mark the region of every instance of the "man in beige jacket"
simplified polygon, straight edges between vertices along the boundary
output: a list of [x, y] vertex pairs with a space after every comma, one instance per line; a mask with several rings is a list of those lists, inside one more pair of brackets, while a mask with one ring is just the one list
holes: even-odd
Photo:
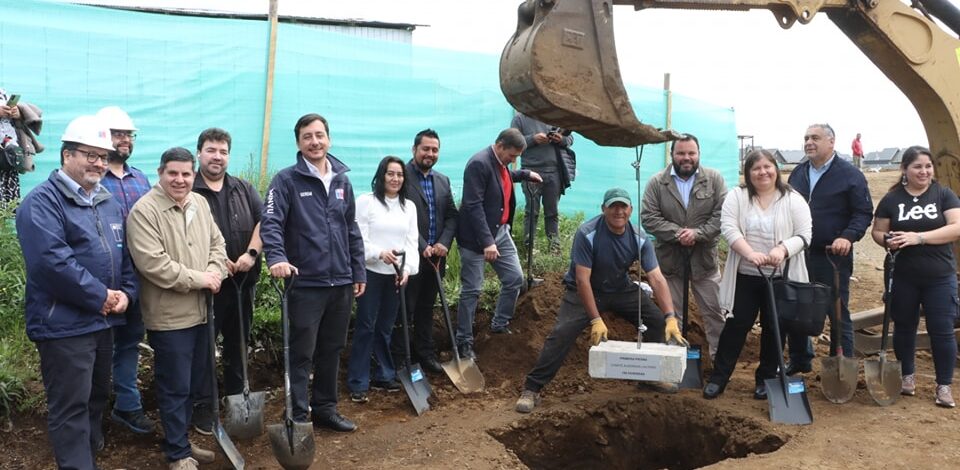
[[194, 154], [184, 148], [176, 147], [163, 152], [158, 172], [159, 182], [133, 206], [127, 221], [127, 238], [132, 259], [139, 273], [143, 319], [150, 343], [155, 351], [155, 376], [158, 406], [164, 432], [163, 449], [171, 470], [196, 469], [198, 462], [211, 463], [214, 459], [213, 453], [190, 445], [187, 434], [192, 412], [191, 391], [210, 384], [198, 383], [209, 363], [209, 334], [207, 330], [207, 295], [218, 292], [226, 271], [225, 241], [213, 218], [208, 204], [202, 196], [192, 192], [195, 170]]
[[683, 276], [688, 255], [691, 269], [690, 281], [707, 338], [711, 359], [715, 354], [724, 322], [718, 299], [720, 275], [718, 267], [718, 241], [720, 233], [720, 214], [727, 190], [723, 178], [717, 171], [700, 167], [700, 151], [698, 139], [691, 134], [685, 134], [671, 144], [672, 164], [652, 178], [647, 184], [642, 203], [641, 221], [645, 230], [655, 237], [656, 254], [669, 285], [675, 309], [682, 316]]

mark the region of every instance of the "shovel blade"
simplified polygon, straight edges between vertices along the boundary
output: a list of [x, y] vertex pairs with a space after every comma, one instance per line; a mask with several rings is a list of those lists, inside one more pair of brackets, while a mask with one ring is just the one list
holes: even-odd
[[881, 406], [888, 406], [895, 403], [900, 394], [902, 386], [901, 368], [900, 361], [892, 360], [868, 359], [864, 361], [864, 373], [867, 390], [874, 401]]
[[842, 356], [830, 356], [821, 359], [821, 386], [823, 394], [830, 402], [839, 404], [849, 402], [853, 397], [856, 390], [858, 379], [858, 365], [855, 359]]
[[485, 381], [484, 377], [473, 359], [461, 359], [458, 366], [457, 360], [452, 360], [442, 364], [442, 368], [458, 390], [464, 394], [468, 394], [482, 392], [485, 386]]
[[233, 468], [237, 470], [243, 470], [245, 465], [244, 459], [241, 453], [239, 452], [219, 421], [215, 421], [213, 429], [213, 434], [221, 450]]
[[288, 435], [288, 427], [283, 423], [267, 425], [267, 432], [274, 455], [280, 465], [286, 470], [307, 470], [314, 461], [315, 447], [312, 423], [300, 423], [294, 422]]
[[251, 392], [246, 396], [242, 394], [225, 396], [225, 417], [223, 426], [229, 436], [235, 439], [242, 440], [252, 439], [261, 435], [264, 431], [263, 413], [265, 404], [265, 392]]
[[685, 389], [700, 389], [703, 387], [702, 380], [702, 365], [701, 350], [699, 346], [690, 346], [687, 350], [686, 368], [678, 388]]
[[806, 393], [806, 387], [803, 379], [799, 377], [779, 377], [765, 380], [769, 410], [770, 420], [779, 423], [804, 425], [811, 424], [813, 420], [812, 413]]
[[427, 381], [426, 376], [418, 364], [414, 362], [408, 370], [405, 366], [398, 369], [397, 374], [406, 393], [416, 411], [418, 416], [430, 409], [428, 399], [432, 393], [429, 383]]

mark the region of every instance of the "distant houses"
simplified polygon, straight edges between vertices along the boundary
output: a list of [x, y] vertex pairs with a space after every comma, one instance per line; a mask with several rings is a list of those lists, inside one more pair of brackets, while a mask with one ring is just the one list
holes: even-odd
[[[862, 169], [875, 171], [896, 169], [899, 167], [902, 149], [898, 148], [886, 148], [882, 150], [870, 152], [866, 154], [862, 163]], [[797, 166], [807, 160], [806, 156], [802, 150], [784, 150], [773, 148], [767, 148], [777, 161], [781, 169], [788, 172], [793, 170]], [[839, 153], [839, 157], [849, 162], [853, 162], [851, 154]], [[763, 147], [757, 146], [756, 147], [744, 149], [744, 153], [749, 153], [750, 150], [759, 149]], [[741, 155], [741, 162], [744, 156], [745, 155]]]

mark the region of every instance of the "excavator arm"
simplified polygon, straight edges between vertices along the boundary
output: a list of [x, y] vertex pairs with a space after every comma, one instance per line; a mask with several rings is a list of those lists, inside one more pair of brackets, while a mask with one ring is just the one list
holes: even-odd
[[958, 22], [947, 14], [952, 7], [944, 0], [915, 1], [920, 11], [896, 0], [527, 0], [519, 6], [517, 30], [505, 47], [500, 62], [501, 88], [508, 101], [518, 110], [543, 121], [576, 131], [600, 145], [628, 147], [671, 140], [675, 134], [643, 123], [636, 117], [622, 82], [613, 34], [612, 14], [614, 5], [631, 5], [637, 10], [652, 8], [715, 10], [767, 9], [772, 12], [781, 28], [789, 28], [796, 23], [807, 24], [820, 12], [824, 12], [908, 98], [916, 108], [927, 133], [940, 181], [960, 193], [960, 40], [941, 29], [921, 7], [927, 3], [935, 14], [946, 7], [947, 13], [937, 15], [956, 31]]
[[637, 10], [652, 8], [715, 10], [767, 9], [773, 13], [781, 27], [789, 28], [797, 22], [808, 24], [820, 11], [824, 12], [907, 97], [914, 105], [925, 128], [936, 168], [938, 180], [960, 194], [960, 40], [944, 31], [929, 15], [933, 14], [955, 33], [960, 32], [960, 12], [947, 0], [913, 0], [913, 7], [898, 0], [537, 0], [528, 0], [520, 5], [517, 31], [504, 48], [500, 66], [501, 88], [508, 101], [518, 110], [542, 121], [576, 131], [600, 145], [628, 147], [671, 140], [676, 134], [640, 122], [634, 113], [621, 79], [613, 35], [612, 11], [614, 5], [631, 5]]

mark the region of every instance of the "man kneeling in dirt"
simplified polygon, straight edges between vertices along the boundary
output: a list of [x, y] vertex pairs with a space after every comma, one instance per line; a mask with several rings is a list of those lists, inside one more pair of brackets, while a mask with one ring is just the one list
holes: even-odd
[[[643, 341], [664, 342], [664, 338], [686, 344], [679, 329], [668, 285], [659, 268], [653, 246], [642, 232], [637, 232], [629, 221], [633, 209], [629, 195], [624, 189], [614, 188], [605, 192], [602, 207], [602, 214], [587, 221], [578, 228], [572, 245], [570, 269], [563, 279], [566, 289], [553, 331], [548, 338], [533, 370], [527, 375], [523, 392], [514, 409], [521, 413], [529, 413], [540, 401], [539, 391], [555, 376], [578, 335], [590, 324], [591, 330], [591, 344], [596, 345], [607, 338], [607, 329], [599, 314], [600, 310], [611, 311], [637, 325], [638, 302], [642, 302], [642, 319], [647, 328]], [[656, 304], [644, 293], [638, 294], [639, 287], [630, 280], [628, 270], [639, 255], [642, 268], [653, 290]], [[664, 383], [654, 387], [661, 391], [671, 393], [676, 391], [676, 385]]]

